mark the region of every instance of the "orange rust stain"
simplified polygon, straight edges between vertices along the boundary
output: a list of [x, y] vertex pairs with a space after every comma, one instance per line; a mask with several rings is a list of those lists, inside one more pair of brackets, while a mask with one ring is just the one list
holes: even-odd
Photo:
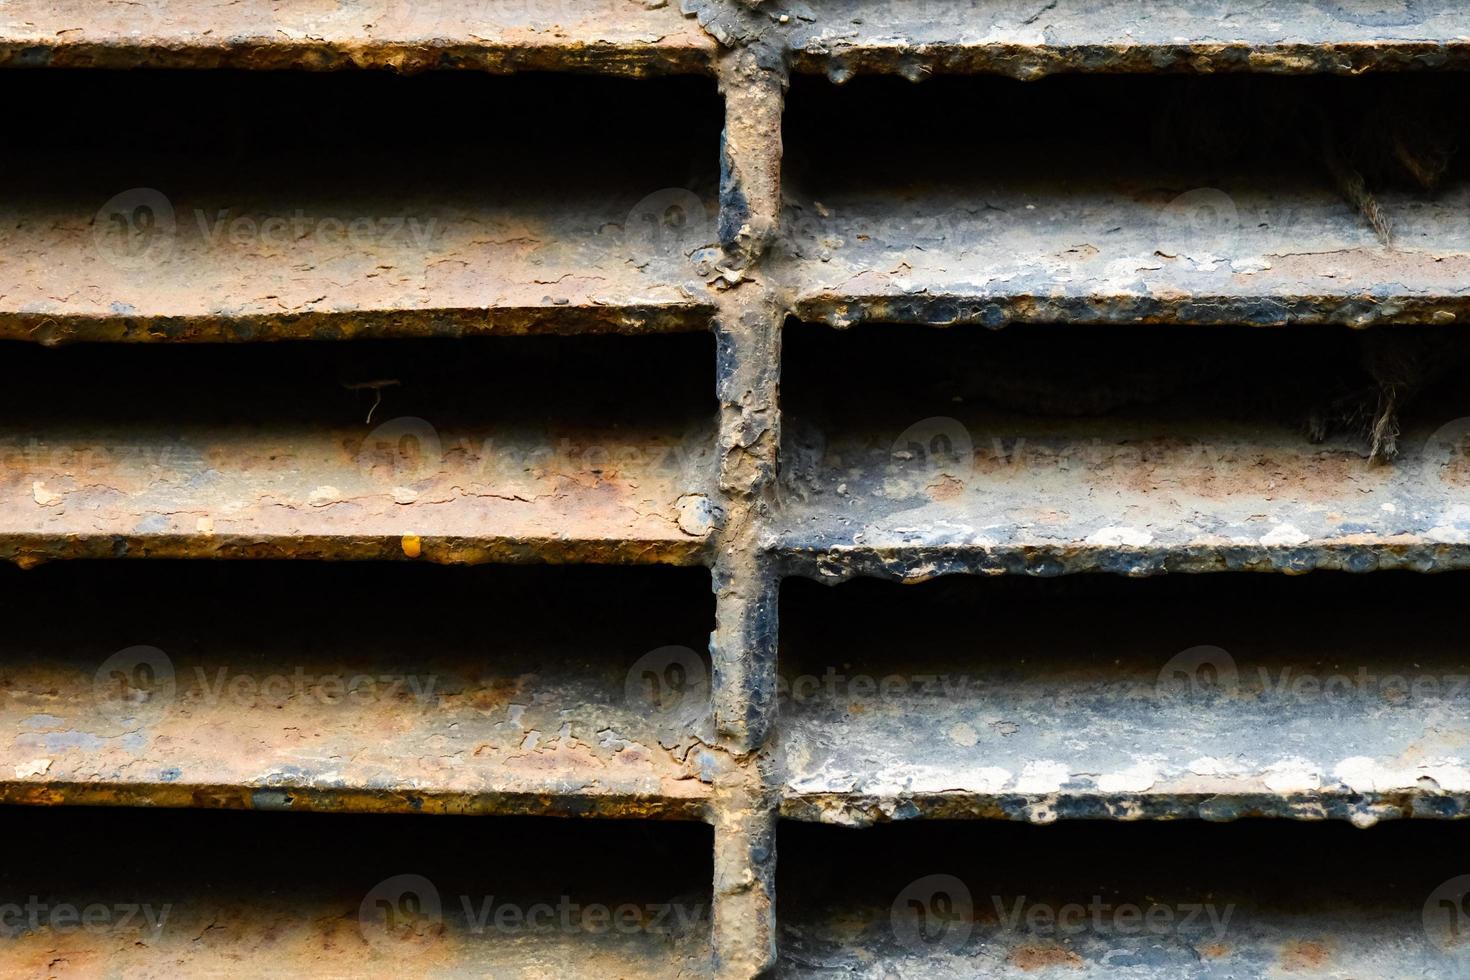
[[1052, 967], [1065, 967], [1080, 968], [1083, 964], [1081, 957], [1073, 951], [1057, 945], [1027, 944], [1016, 949], [1011, 955], [1010, 960], [1014, 965], [1023, 970], [1029, 971]]
[[1138, 493], [1153, 492], [1165, 486], [1212, 500], [1245, 494], [1325, 501], [1338, 495], [1342, 487], [1357, 484], [1364, 492], [1386, 481], [1387, 475], [1354, 454], [1317, 450], [1302, 454], [1278, 447], [1263, 448], [1249, 445], [1215, 450], [1213, 454], [1201, 454], [1198, 448], [1183, 440], [1160, 439], [1135, 448], [1132, 465], [1121, 466], [1121, 486]]
[[964, 484], [951, 476], [944, 476], [927, 488], [931, 498], [937, 501], [944, 501], [954, 499], [962, 495], [965, 489]]
[[1224, 957], [1228, 955], [1230, 951], [1228, 945], [1221, 943], [1212, 943], [1198, 947], [1198, 952], [1203, 956], [1210, 959], [1216, 959]]
[[1284, 970], [1291, 972], [1316, 970], [1322, 967], [1329, 958], [1329, 952], [1325, 944], [1319, 941], [1295, 941], [1284, 946], [1280, 958], [1280, 964]]

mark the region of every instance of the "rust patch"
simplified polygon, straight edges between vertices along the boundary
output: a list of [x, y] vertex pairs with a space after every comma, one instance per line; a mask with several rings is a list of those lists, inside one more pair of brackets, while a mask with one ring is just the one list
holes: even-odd
[[1281, 967], [1289, 972], [1311, 971], [1320, 969], [1326, 965], [1331, 957], [1325, 943], [1319, 941], [1303, 940], [1290, 941], [1283, 947], [1279, 960]]
[[1010, 961], [1017, 967], [1028, 972], [1052, 967], [1071, 968], [1079, 968], [1084, 964], [1082, 959], [1076, 952], [1056, 944], [1040, 944], [1034, 943], [1018, 947], [1010, 954]]
[[349, 4], [239, 0], [233, 3], [183, 6], [159, 0], [136, 3], [96, 3], [85, 0], [22, 0], [7, 6], [6, 23], [0, 34], [0, 65], [105, 68], [163, 67], [322, 70], [377, 68], [409, 73], [433, 69], [464, 69], [499, 73], [578, 70], [636, 77], [673, 73], [710, 73], [716, 44], [692, 21], [681, 17], [676, 4], [610, 3], [599, 0], [569, 0], [556, 4], [456, 3], [452, 0], [363, 0]]

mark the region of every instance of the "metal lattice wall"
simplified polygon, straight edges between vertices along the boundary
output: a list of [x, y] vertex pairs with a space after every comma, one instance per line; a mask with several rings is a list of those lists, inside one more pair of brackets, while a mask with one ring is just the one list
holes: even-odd
[[[1333, 152], [1283, 178], [1139, 175], [1125, 113], [1183, 103], [1182, 144], [1213, 125], [1214, 91], [1251, 106], [1379, 99], [1394, 109], [1460, 98], [1470, 19], [1455, 3], [1148, 3], [1135, 0], [644, 2], [106, 4], [12, 0], [0, 15], [0, 65], [38, 140], [20, 127], [0, 291], [0, 334], [12, 349], [0, 553], [20, 567], [9, 594], [56, 629], [17, 630], [1, 797], [8, 803], [186, 808], [115, 816], [133, 833], [257, 834], [198, 808], [395, 813], [393, 834], [446, 834], [445, 851], [476, 844], [413, 813], [669, 820], [713, 825], [709, 929], [664, 946], [579, 946], [577, 936], [504, 950], [417, 934], [314, 952], [272, 952], [259, 912], [239, 913], [223, 946], [72, 947], [82, 967], [209, 973], [233, 956], [329, 974], [379, 971], [405, 950], [453, 972], [714, 975], [1464, 976], [1453, 825], [1403, 822], [1370, 840], [1300, 823], [1213, 825], [1256, 815], [1371, 824], [1407, 816], [1459, 817], [1470, 804], [1470, 713], [1449, 683], [1466, 661], [1453, 612], [1470, 533], [1460, 387], [1396, 418], [1397, 459], [1370, 463], [1356, 420], [1313, 444], [1262, 404], [1299, 386], [1317, 347], [1357, 366], [1359, 329], [1448, 332], [1470, 313], [1465, 185], [1452, 168], [1433, 195], [1389, 183], [1375, 198], [1395, 225], [1384, 243]], [[241, 71], [539, 73], [496, 82], [497, 107], [527, 98], [531, 116], [487, 121], [501, 192], [453, 192], [427, 178], [393, 208], [437, 221], [431, 250], [399, 227], [350, 248], [325, 245], [319, 225], [268, 240], [265, 222], [307, 212], [364, 214], [355, 184], [328, 177], [295, 196], [245, 182], [246, 244], [232, 252], [191, 235], [190, 188], [164, 196], [141, 166], [117, 166], [115, 186], [65, 178], [66, 105], [108, 105], [121, 153], [185, 154]], [[350, 714], [146, 713], [159, 688], [155, 646], [118, 647], [125, 706], [103, 711], [89, 618], [158, 633], [137, 610], [159, 594], [262, 596], [289, 635], [310, 634], [313, 589], [344, 609], [382, 586], [437, 622], [461, 602], [509, 619], [548, 602], [542, 663], [517, 738], [477, 760], [472, 711], [411, 723], [392, 699]], [[1442, 682], [1428, 701], [1382, 699], [1362, 710], [1238, 696], [1253, 664], [1296, 664], [1240, 625], [1242, 610], [1317, 659], [1356, 649], [1375, 678], [1414, 665]], [[1071, 935], [1033, 925], [992, 934], [995, 895], [1108, 895], [1183, 915], [1195, 885], [1243, 910], [1236, 930], [1134, 942], [1112, 921]], [[452, 95], [372, 80], [264, 81], [250, 91], [298, 128], [337, 133], [300, 151], [331, 161], [360, 91], [399, 114], [397, 134], [362, 140], [393, 149], [414, 126], [414, 100]], [[563, 855], [547, 866], [567, 878], [639, 843], [591, 820], [495, 832], [498, 846]], [[440, 419], [471, 403], [481, 412], [453, 433], [483, 451], [474, 483], [433, 469], [383, 481], [362, 458], [369, 441], [454, 452]], [[708, 713], [620, 699], [625, 684], [709, 667]], [[187, 76], [106, 73], [133, 67], [199, 73], [196, 112], [182, 127], [137, 108]], [[1247, 396], [1178, 417], [1148, 407], [1232, 371]], [[326, 402], [302, 391], [331, 375], [368, 421], [302, 428]], [[435, 676], [517, 678], [517, 659], [443, 654]], [[1350, 631], [1323, 610], [1422, 609], [1408, 638], [1373, 619]], [[415, 635], [353, 621], [349, 635], [397, 649], [396, 669], [412, 676]], [[653, 661], [579, 656], [580, 619]], [[228, 662], [222, 652], [167, 659], [168, 694]], [[703, 839], [679, 827], [653, 863], [702, 870]], [[520, 565], [416, 581], [388, 564]], [[12, 945], [17, 965], [66, 959], [35, 929]], [[297, 824], [295, 861], [337, 840], [325, 824]], [[993, 648], [973, 646], [977, 619], [1014, 615]], [[1206, 667], [1213, 684], [1200, 701], [1159, 692], [1176, 673], [1194, 690]], [[569, 181], [537, 171], [559, 153], [588, 157]], [[513, 168], [542, 125], [563, 147]], [[194, 628], [250, 610], [224, 601], [192, 612]], [[345, 899], [307, 889], [299, 908], [321, 919]], [[319, 650], [287, 644], [276, 660], [330, 669]], [[411, 171], [417, 151], [392, 149], [366, 169]], [[1434, 339], [1426, 359], [1454, 369], [1460, 341]], [[444, 396], [405, 409], [409, 373]], [[718, 415], [701, 414], [709, 363], [711, 331]], [[366, 563], [316, 585], [319, 559]], [[1045, 451], [1039, 468], [1007, 469], [1026, 442]], [[311, 114], [312, 91], [338, 109], [340, 130]], [[1152, 645], [1109, 644], [1145, 618]], [[699, 641], [711, 625], [708, 661], [662, 644]], [[467, 651], [473, 641], [447, 627], [431, 648]], [[232, 404], [266, 405], [264, 422], [229, 418]], [[929, 699], [914, 676], [966, 684]], [[282, 733], [317, 726], [312, 756]], [[83, 836], [103, 833], [73, 814], [56, 825]], [[776, 908], [778, 822], [782, 819], [783, 906]], [[543, 405], [552, 424], [519, 419], [525, 403]], [[1283, 883], [1259, 889], [1262, 852]], [[179, 563], [235, 558], [228, 573]], [[1129, 393], [1090, 391], [1103, 372]], [[606, 881], [640, 875], [611, 860]], [[208, 867], [207, 839], [184, 860]]]

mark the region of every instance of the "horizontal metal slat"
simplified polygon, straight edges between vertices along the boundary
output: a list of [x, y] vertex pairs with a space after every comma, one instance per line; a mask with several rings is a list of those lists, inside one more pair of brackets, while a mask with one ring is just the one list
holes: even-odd
[[[1168, 571], [1450, 569], [1470, 563], [1470, 515], [1464, 510], [1470, 409], [1459, 382], [1470, 367], [1470, 343], [1458, 328], [1379, 327], [1368, 330], [1263, 331], [1242, 327], [1164, 333], [1153, 327], [1038, 326], [981, 332], [869, 326], [836, 332], [798, 323], [787, 328], [785, 372], [787, 407], [781, 513], [768, 540], [791, 571], [830, 579], [862, 575], [914, 580], [960, 571], [1047, 574], [1092, 571], [1150, 574]], [[1402, 403], [1382, 418], [1396, 431], [1397, 457], [1384, 463], [1370, 460], [1371, 430], [1383, 409], [1380, 384], [1401, 385]]]
[[[645, 82], [567, 77], [497, 78], [439, 72], [408, 79], [380, 75], [223, 72], [0, 73], [0, 89], [16, 100], [32, 142], [9, 157], [10, 190], [0, 224], [0, 338], [41, 341], [213, 341], [707, 330], [715, 304], [694, 255], [715, 244], [719, 106], [712, 86], [699, 78]], [[606, 151], [593, 167], [567, 157], [559, 129], [543, 123], [554, 110], [561, 124]], [[151, 107], [125, 134], [110, 134], [108, 123], [140, 103]], [[452, 124], [462, 113], [487, 114], [491, 123], [457, 136]], [[672, 129], [659, 122], [663, 114], [695, 114], [702, 122]], [[59, 124], [59, 106], [84, 104], [78, 125]], [[416, 117], [423, 124], [411, 132], [393, 129]], [[317, 105], [325, 101], [338, 107], [324, 120]]]
[[[1357, 326], [1421, 322], [1470, 322], [1470, 241], [1461, 217], [1470, 206], [1470, 193], [1463, 187], [1421, 205], [1405, 192], [1381, 195], [1388, 212], [1404, 214], [1394, 250], [1384, 249], [1362, 218], [1328, 188], [1264, 189], [1164, 187], [1143, 178], [1116, 184], [1073, 187], [1065, 196], [1053, 196], [1038, 187], [988, 191], [976, 197], [939, 192], [907, 196], [898, 207], [889, 195], [830, 196], [819, 202], [832, 218], [813, 220], [837, 248], [804, 247], [805, 262], [790, 265], [799, 316], [842, 326], [861, 321], [988, 325], [1046, 322], [1134, 322], [1188, 325], [1241, 323], [1263, 325], [1339, 323]], [[1203, 211], [1218, 207], [1223, 224], [1213, 229]], [[788, 211], [790, 222], [799, 226], [810, 210]]]
[[[995, 78], [945, 78], [917, 87], [874, 78], [840, 89], [810, 78], [793, 84], [785, 136], [789, 145], [783, 236], [771, 260], [801, 317], [842, 326], [863, 320], [999, 326], [1014, 322], [1134, 322], [1197, 325], [1457, 323], [1470, 318], [1470, 235], [1462, 218], [1470, 203], [1462, 162], [1453, 151], [1465, 128], [1461, 75], [1320, 78], [1064, 77], [1030, 85]], [[850, 153], [841, 136], [870, 113], [895, 117], [899, 140]]]
[[[1322, 573], [1310, 577], [1241, 575], [1124, 580], [1096, 575], [1056, 579], [953, 579], [912, 588], [861, 581], [834, 589], [802, 581], [787, 582], [782, 601], [781, 750], [787, 766], [784, 816], [846, 825], [928, 817], [1026, 820], [1203, 818], [1218, 821], [1253, 816], [1350, 820], [1361, 827], [1400, 817], [1456, 818], [1470, 815], [1470, 769], [1461, 751], [1470, 733], [1470, 652], [1449, 624], [1465, 573], [1424, 578], [1408, 573], [1359, 576]], [[1407, 603], [1424, 611], [1411, 621], [1371, 613]]]
[[[76, 563], [5, 575], [7, 595], [32, 614], [5, 642], [4, 742], [0, 747], [0, 802], [454, 814], [540, 814], [703, 819], [718, 761], [692, 748], [709, 726], [708, 663], [695, 652], [713, 618], [706, 574], [665, 569], [447, 569], [378, 564], [152, 562], [124, 568], [112, 563]], [[670, 662], [688, 672], [677, 691], [652, 688]], [[74, 617], [75, 597], [86, 597], [87, 616]]]
[[1461, 828], [1444, 824], [1399, 824], [1365, 835], [1347, 827], [1251, 820], [1227, 826], [1190, 822], [1147, 824], [1076, 823], [1042, 828], [1000, 824], [907, 824], [857, 831], [787, 824], [782, 828], [780, 977], [920, 975], [942, 979], [1043, 976], [1173, 978], [1185, 976], [1406, 975], [1450, 979], [1464, 976], [1467, 960], [1457, 906], [1467, 882], [1442, 855], [1456, 848]]
[[792, 31], [795, 67], [804, 72], [826, 72], [839, 80], [863, 72], [901, 73], [916, 79], [931, 72], [994, 72], [1028, 79], [1055, 72], [1154, 72], [1158, 71], [1300, 73], [1462, 68], [1470, 63], [1470, 48], [1460, 7], [1452, 0], [1419, 0], [1368, 5], [1349, 2], [1271, 3], [1258, 0], [1207, 0], [1182, 4], [1162, 4], [1145, 0], [1066, 0], [934, 0], [920, 4], [881, 3], [876, 0], [808, 0]]
[[447, 67], [499, 72], [531, 70], [585, 70], [624, 75], [709, 72], [715, 44], [692, 19], [683, 18], [674, 5], [608, 0], [567, 0], [557, 3], [458, 3], [453, 0], [364, 0], [319, 4], [282, 4], [261, 0], [205, 5], [153, 0], [141, 3], [23, 0], [7, 5], [0, 27], [0, 66], [115, 68], [138, 67], [292, 69], [388, 68], [405, 72]]
[[[664, 977], [708, 976], [711, 909], [708, 827], [664, 824], [656, 835], [634, 822], [565, 822], [517, 818], [433, 821], [432, 833], [420, 818], [379, 815], [304, 815], [6, 808], [6, 823], [39, 835], [47, 827], [67, 843], [59, 855], [36, 848], [8, 863], [0, 882], [7, 912], [6, 965], [14, 973], [122, 972], [135, 977], [222, 976], [244, 969], [267, 978], [312, 974], [387, 978], [422, 969], [449, 975], [581, 974]], [[119, 858], [118, 839], [150, 842], [145, 851]]]
[[477, 341], [386, 341], [375, 344], [124, 346], [80, 345], [58, 349], [12, 344], [7, 363], [27, 377], [9, 390], [0, 438], [5, 492], [0, 504], [0, 555], [27, 565], [54, 558], [114, 556], [396, 558], [452, 562], [511, 561], [699, 562], [719, 515], [711, 484], [715, 434], [709, 388], [713, 343], [706, 334], [659, 337], [494, 338]]

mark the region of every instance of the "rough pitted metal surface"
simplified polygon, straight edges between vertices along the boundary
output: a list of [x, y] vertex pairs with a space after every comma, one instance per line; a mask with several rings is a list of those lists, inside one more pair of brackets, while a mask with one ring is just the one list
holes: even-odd
[[[129, 874], [129, 888], [172, 888], [192, 904], [167, 930], [77, 943], [42, 927], [0, 952], [24, 967], [165, 976], [274, 965], [288, 973], [562, 976], [1465, 976], [1466, 943], [1430, 920], [1454, 905], [1458, 824], [1470, 811], [1470, 713], [1463, 688], [1309, 703], [1262, 680], [1300, 667], [1467, 674], [1453, 588], [1470, 562], [1470, 464], [1463, 364], [1429, 398], [1408, 382], [1296, 370], [1297, 331], [1461, 329], [1470, 313], [1464, 167], [1434, 173], [1398, 138], [1396, 178], [1343, 165], [1328, 125], [1292, 145], [1236, 140], [1269, 168], [1167, 157], [1210, 113], [1175, 131], [1149, 123], [1174, 96], [1240, 76], [1271, 76], [1288, 105], [1312, 105], [1324, 76], [1345, 106], [1372, 91], [1379, 130], [1418, 99], [1376, 82], [1400, 76], [1461, 106], [1454, 70], [1470, 67], [1470, 16], [1449, 0], [1151, 3], [1135, 0], [569, 0], [556, 4], [387, 0], [95, 3], [0, 3], [0, 64], [26, 131], [4, 163], [11, 198], [0, 202], [0, 331], [14, 375], [0, 397], [0, 557], [15, 564], [18, 627], [4, 639], [0, 803], [131, 807], [128, 826], [207, 819], [195, 809], [333, 811], [323, 822], [472, 814], [489, 829], [455, 854], [503, 854], [539, 888], [534, 866], [609, 897], [643, 889], [630, 854], [702, 917], [682, 932], [624, 937], [551, 930], [491, 944], [462, 910], [384, 950], [354, 922], [363, 892], [347, 862], [269, 864], [211, 891], [198, 871], [239, 857], [208, 844]], [[929, 348], [929, 327], [1013, 337], [1060, 323], [1095, 332], [1261, 329], [1227, 412], [1199, 395], [1215, 378], [1152, 353], [1088, 360], [1037, 347], [1018, 370]], [[1090, 900], [1227, 904], [1245, 922], [1223, 938], [1196, 924], [1156, 940], [1106, 924], [1064, 937], [1004, 921], [1013, 899]], [[97, 664], [119, 622], [171, 653], [181, 688], [166, 712], [119, 727], [97, 712]], [[323, 707], [320, 686], [221, 701], [209, 680], [248, 658], [321, 676], [433, 674], [438, 689]], [[708, 642], [708, 696], [673, 724], [627, 699], [639, 652]], [[229, 112], [157, 112], [115, 132], [130, 86], [229, 77]], [[981, 594], [946, 605], [941, 575], [1038, 585], [1108, 579], [1106, 602], [1063, 587], [1023, 608]], [[258, 235], [302, 215], [368, 215], [433, 236]], [[827, 673], [964, 678], [962, 687], [791, 696]], [[1225, 688], [1160, 691], [1175, 647], [1235, 657]], [[370, 581], [419, 572], [549, 574], [522, 582], [379, 594]], [[1238, 582], [1308, 573], [1323, 585], [1302, 606], [1254, 600]], [[1393, 573], [1446, 572], [1427, 612], [1411, 587], [1383, 602], [1359, 585]], [[163, 206], [178, 222], [153, 258], [108, 249]], [[307, 571], [271, 583], [268, 558], [328, 577], [366, 561], [317, 617]], [[977, 892], [969, 913], [913, 899], [913, 888], [944, 871]], [[1133, 589], [1207, 571], [1192, 599], [1148, 604]], [[1133, 74], [1107, 116], [1068, 96]], [[1396, 430], [1398, 458], [1369, 460], [1364, 417]], [[598, 818], [520, 837], [507, 817]], [[451, 839], [429, 822], [393, 825], [393, 842]], [[128, 587], [87, 577], [154, 558]], [[57, 878], [82, 901], [111, 879]], [[864, 345], [877, 329], [911, 331], [890, 347]], [[980, 610], [1034, 618], [987, 630]], [[1284, 395], [1320, 409], [1310, 426]]]
[[668, 4], [626, 0], [569, 0], [551, 5], [493, 0], [329, 0], [180, 3], [163, 0], [144, 2], [69, 0], [56, 3], [23, 1], [6, 4], [0, 36], [0, 63], [22, 67], [151, 67], [297, 69], [385, 68], [401, 71], [458, 68], [497, 72], [579, 69], [616, 74], [708, 73], [717, 46], [696, 24], [680, 17]]
[[960, 0], [912, 4], [877, 0], [799, 0], [790, 4], [796, 63], [805, 71], [823, 71], [838, 77], [873, 70], [919, 77], [933, 71], [990, 71], [1027, 79], [1054, 72], [1262, 71], [1351, 73], [1370, 68], [1437, 69], [1464, 67], [1469, 51], [1461, 7], [1452, 0], [1396, 0], [1382, 3], [1324, 0], [1282, 3], [1271, 0], [1186, 0], [1162, 4], [1148, 0]]

